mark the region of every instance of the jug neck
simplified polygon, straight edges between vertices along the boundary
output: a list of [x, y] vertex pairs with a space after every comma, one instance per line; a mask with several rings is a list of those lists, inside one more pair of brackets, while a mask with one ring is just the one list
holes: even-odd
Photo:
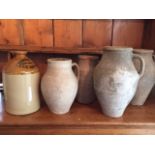
[[117, 59], [130, 60], [128, 59], [132, 58], [132, 54], [133, 48], [126, 47], [114, 46], [105, 46], [103, 50], [103, 55], [107, 55], [108, 57], [108, 55], [114, 58], [115, 59], [116, 58]]
[[132, 59], [132, 55], [133, 55], [132, 51], [109, 51], [111, 52], [107, 51], [104, 51], [103, 56], [113, 57], [111, 58], [118, 60], [130, 61]]
[[99, 60], [99, 57], [98, 56], [86, 55], [79, 55], [78, 57], [78, 61], [79, 65], [84, 66], [92, 66], [96, 65], [98, 60]]
[[47, 60], [48, 64], [48, 68], [65, 69], [71, 68], [72, 64], [72, 60], [71, 59], [63, 58], [52, 58]]
[[154, 51], [153, 50], [145, 49], [134, 49], [133, 53], [134, 52], [136, 54], [138, 54], [142, 56], [145, 60], [145, 61], [149, 60], [147, 61], [153, 61], [153, 53]]

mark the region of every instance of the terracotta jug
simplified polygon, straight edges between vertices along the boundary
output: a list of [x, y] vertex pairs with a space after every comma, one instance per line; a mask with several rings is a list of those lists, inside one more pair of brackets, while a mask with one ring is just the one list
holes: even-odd
[[[134, 97], [134, 98], [131, 103], [132, 105], [136, 105], [139, 106], [144, 104], [152, 89], [155, 83], [155, 64], [153, 60], [153, 50], [141, 49], [134, 49], [134, 53], [135, 53], [141, 56], [141, 58], [142, 56], [145, 62], [145, 65], [144, 76], [140, 79], [136, 93]], [[140, 65], [139, 60], [138, 62], [135, 58], [134, 62], [137, 69], [138, 70], [140, 70]]]
[[35, 112], [40, 109], [39, 90], [39, 80], [40, 76], [38, 67], [29, 59], [26, 55], [27, 52], [23, 51], [19, 51], [17, 52], [12, 52], [14, 56], [12, 59], [10, 59], [3, 69], [2, 77], [3, 79], [4, 88], [5, 104], [5, 108], [8, 113], [16, 115], [24, 115], [29, 114]]
[[94, 68], [97, 64], [98, 61], [98, 57], [97, 56], [85, 55], [79, 55], [78, 57], [79, 61], [78, 62], [80, 70], [79, 86], [77, 98], [78, 102], [81, 103], [87, 104], [91, 103], [95, 101], [96, 97], [94, 90], [93, 83], [93, 74]]
[[70, 109], [76, 96], [78, 88], [78, 79], [75, 75], [72, 69], [73, 66], [77, 67], [77, 71], [79, 72], [79, 68], [77, 64], [76, 63], [72, 63], [72, 60], [71, 59], [61, 58], [52, 58], [47, 60], [48, 62], [47, 70], [42, 79], [41, 84], [41, 88], [44, 99], [50, 110], [52, 112], [56, 114], [64, 114], [68, 112], [69, 112]]
[[[94, 86], [96, 93], [98, 99], [104, 114], [111, 117], [121, 117], [123, 114], [126, 108], [134, 96], [136, 91], [139, 79], [143, 76], [144, 70], [144, 66], [145, 64], [143, 58], [140, 56], [132, 53], [133, 48], [118, 47], [108, 46], [104, 48], [103, 55], [100, 62], [99, 63], [96, 67], [94, 73]], [[133, 63], [133, 57], [139, 59], [141, 63], [141, 69], [139, 75]]]

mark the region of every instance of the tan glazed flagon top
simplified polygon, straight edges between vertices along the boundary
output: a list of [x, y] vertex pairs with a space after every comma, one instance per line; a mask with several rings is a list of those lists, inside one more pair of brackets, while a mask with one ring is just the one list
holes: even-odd
[[13, 55], [14, 55], [12, 59], [10, 59], [4, 67], [3, 69], [3, 73], [12, 74], [30, 74], [39, 72], [39, 68], [33, 63], [33, 61], [26, 56], [27, 52], [25, 51], [12, 51], [14, 52], [9, 52]]

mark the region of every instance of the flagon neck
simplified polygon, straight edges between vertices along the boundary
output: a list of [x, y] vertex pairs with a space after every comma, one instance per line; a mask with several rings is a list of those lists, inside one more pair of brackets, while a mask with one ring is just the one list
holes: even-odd
[[9, 53], [14, 57], [20, 57], [21, 58], [26, 56], [27, 55], [27, 51], [13, 51]]

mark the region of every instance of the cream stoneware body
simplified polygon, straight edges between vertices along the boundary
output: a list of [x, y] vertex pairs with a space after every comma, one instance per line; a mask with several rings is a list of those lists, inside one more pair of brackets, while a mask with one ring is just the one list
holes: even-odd
[[75, 75], [72, 69], [72, 67], [76, 66], [78, 71], [78, 65], [74, 63], [73, 64], [71, 59], [59, 58], [54, 58], [52, 59], [48, 59], [48, 63], [47, 70], [42, 79], [41, 84], [41, 88], [44, 99], [50, 110], [52, 112], [56, 114], [64, 114], [68, 112], [69, 112], [70, 109], [76, 96], [78, 87], [78, 79]]
[[[131, 104], [134, 105], [140, 106], [144, 104], [150, 93], [155, 83], [155, 64], [153, 60], [153, 50], [141, 49], [134, 49], [134, 53], [138, 54], [139, 55], [144, 58], [145, 63], [145, 67], [144, 76], [140, 79], [136, 93], [133, 100], [132, 100]], [[135, 59], [134, 62], [137, 69], [138, 70], [140, 70], [140, 65], [139, 61]]]
[[[102, 109], [103, 113], [108, 116], [117, 118], [122, 116], [125, 110], [130, 102], [134, 96], [137, 88], [138, 82], [141, 76], [143, 76], [144, 68], [144, 60], [139, 56], [132, 53], [133, 48], [129, 48], [115, 47], [108, 46], [104, 48], [103, 55], [100, 62], [99, 63], [96, 67], [94, 73], [94, 86], [96, 94]], [[133, 63], [133, 57], [134, 57], [140, 60], [142, 67], [140, 75], [138, 73]]]
[[23, 115], [30, 114], [37, 111], [40, 107], [39, 90], [39, 83], [40, 77], [39, 70], [31, 60], [26, 56], [26, 52], [22, 51], [18, 52], [14, 52], [13, 54], [16, 55], [11, 59], [8, 62], [4, 68], [3, 71], [2, 75], [4, 87], [5, 105], [5, 109], [8, 113], [16, 115]]
[[98, 60], [98, 57], [97, 56], [85, 55], [80, 55], [78, 56], [79, 60], [78, 62], [80, 70], [79, 87], [78, 92], [77, 99], [79, 103], [87, 104], [91, 103], [95, 101], [96, 97], [94, 90], [93, 81], [93, 73], [94, 69], [97, 64]]

